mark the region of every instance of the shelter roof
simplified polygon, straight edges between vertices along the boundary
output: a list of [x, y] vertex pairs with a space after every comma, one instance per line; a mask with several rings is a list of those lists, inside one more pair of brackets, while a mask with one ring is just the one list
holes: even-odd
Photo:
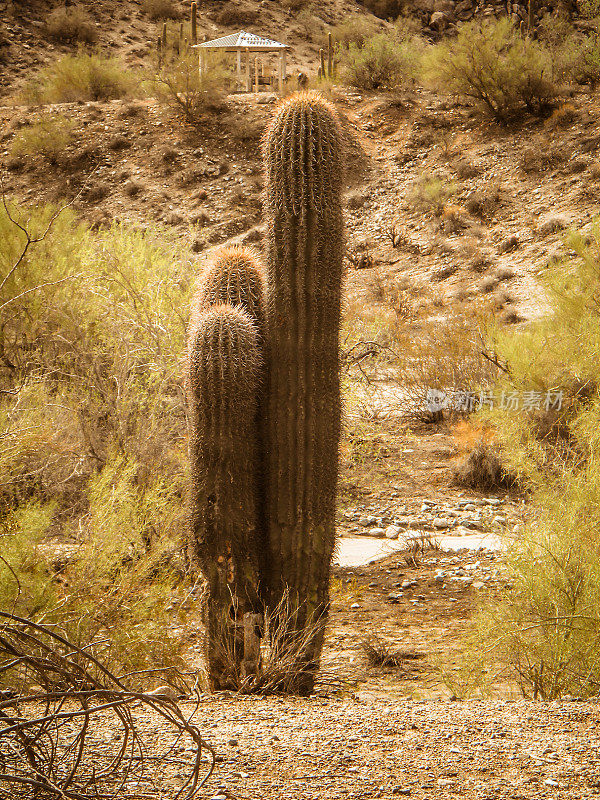
[[192, 46], [198, 48], [223, 49], [276, 50], [288, 49], [289, 46], [279, 42], [243, 31], [212, 40], [194, 45]]

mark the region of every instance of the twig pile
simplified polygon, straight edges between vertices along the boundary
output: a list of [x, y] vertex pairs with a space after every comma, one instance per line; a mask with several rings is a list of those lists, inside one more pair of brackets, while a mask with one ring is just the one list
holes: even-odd
[[[176, 705], [177, 692], [168, 686], [147, 694], [128, 690], [123, 677], [116, 677], [94, 657], [49, 628], [0, 611], [0, 687], [0, 725], [0, 798], [59, 798], [63, 800], [141, 800], [170, 797], [191, 800], [210, 775], [214, 766], [214, 751], [202, 738], [199, 730], [191, 721], [198, 709], [198, 701], [187, 719]], [[202, 761], [203, 748], [209, 752], [208, 761]]]

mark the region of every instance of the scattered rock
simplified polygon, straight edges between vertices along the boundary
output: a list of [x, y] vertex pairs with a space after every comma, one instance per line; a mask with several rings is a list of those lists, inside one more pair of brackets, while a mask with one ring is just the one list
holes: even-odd
[[399, 526], [395, 525], [389, 525], [385, 530], [385, 537], [389, 539], [397, 539], [402, 530]]

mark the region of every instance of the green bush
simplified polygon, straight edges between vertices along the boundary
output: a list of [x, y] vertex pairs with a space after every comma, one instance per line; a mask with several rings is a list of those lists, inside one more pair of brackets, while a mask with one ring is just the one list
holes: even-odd
[[363, 46], [359, 46], [356, 42], [351, 42], [347, 51], [343, 53], [343, 65], [344, 79], [348, 84], [365, 89], [389, 89], [397, 87], [414, 78], [415, 74], [415, 48], [414, 43], [408, 40], [402, 40], [382, 34], [378, 34], [365, 40]]
[[486, 415], [494, 422], [504, 462], [532, 497], [532, 519], [517, 533], [508, 537], [506, 559], [512, 585], [499, 604], [497, 596], [485, 605], [477, 621], [476, 651], [489, 653], [489, 660], [511, 670], [526, 695], [550, 700], [568, 693], [584, 697], [600, 691], [600, 552], [598, 548], [600, 473], [600, 368], [597, 355], [600, 342], [600, 228], [597, 224], [589, 236], [571, 234], [567, 241], [575, 258], [553, 269], [545, 279], [550, 308], [546, 316], [532, 323], [525, 331], [497, 333], [495, 348], [507, 371], [495, 394], [515, 394], [531, 407], [508, 411], [496, 409]]
[[372, 20], [366, 17], [356, 14], [347, 17], [345, 21], [335, 26], [331, 31], [334, 41], [339, 47], [347, 50], [354, 43], [357, 47], [362, 48], [367, 40], [373, 37], [376, 32], [376, 27]]
[[[0, 323], [3, 333], [3, 384], [5, 391], [0, 398], [0, 473], [0, 537], [4, 557], [18, 577], [20, 588], [5, 563], [0, 574], [3, 608], [15, 605], [24, 615], [41, 616], [75, 632], [85, 643], [111, 640], [109, 660], [144, 668], [177, 660], [180, 643], [172, 641], [165, 620], [165, 608], [177, 600], [183, 562], [178, 552], [185, 527], [186, 448], [181, 355], [184, 349], [187, 302], [191, 277], [187, 251], [175, 240], [161, 238], [157, 230], [139, 231], [120, 224], [94, 235], [67, 210], [57, 218], [46, 239], [30, 246], [25, 258], [18, 262], [26, 238], [2, 209], [0, 213], [0, 273], [6, 277], [0, 290]], [[9, 206], [10, 213], [35, 236], [41, 235], [50, 221], [51, 209], [25, 210]]]
[[49, 39], [63, 43], [68, 42], [72, 43], [77, 42], [88, 44], [94, 44], [97, 39], [97, 31], [93, 18], [81, 9], [75, 8], [57, 8], [49, 14], [46, 24], [46, 34]]
[[552, 59], [547, 48], [527, 37], [522, 37], [512, 21], [507, 18], [492, 21], [475, 21], [462, 24], [456, 39], [445, 41], [431, 48], [424, 58], [425, 79], [437, 90], [473, 100], [484, 112], [503, 122], [527, 108], [531, 113], [540, 114], [546, 112], [556, 97], [557, 87], [553, 79]]
[[42, 70], [26, 85], [23, 96], [27, 103], [52, 103], [117, 99], [132, 95], [138, 90], [138, 80], [119, 60], [104, 56], [98, 53], [87, 53], [81, 50], [76, 54], [64, 56]]
[[181, 113], [187, 121], [195, 123], [208, 111], [223, 108], [225, 103], [223, 85], [224, 87], [225, 74], [219, 63], [209, 64], [201, 74], [198, 69], [198, 59], [194, 50], [180, 54], [175, 53], [166, 56], [165, 60], [154, 77], [154, 84], [158, 97]]
[[74, 122], [59, 114], [44, 114], [38, 118], [30, 125], [20, 129], [16, 134], [10, 146], [10, 152], [13, 157], [32, 159], [41, 157], [53, 164], [57, 163], [67, 146], [71, 143], [73, 136]]
[[415, 183], [407, 198], [409, 204], [420, 210], [427, 211], [439, 216], [443, 213], [445, 205], [456, 191], [457, 187], [456, 182], [447, 180], [446, 178], [440, 176], [423, 173]]

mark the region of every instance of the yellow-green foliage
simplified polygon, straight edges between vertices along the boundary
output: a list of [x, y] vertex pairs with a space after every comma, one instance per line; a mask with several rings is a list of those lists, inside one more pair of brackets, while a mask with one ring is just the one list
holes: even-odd
[[40, 116], [30, 125], [20, 129], [15, 136], [10, 148], [11, 155], [15, 157], [24, 157], [30, 159], [34, 159], [38, 157], [44, 158], [52, 164], [56, 163], [73, 138], [74, 123], [63, 115], [48, 113]]
[[409, 203], [422, 210], [429, 211], [437, 215], [441, 215], [447, 202], [456, 191], [457, 187], [456, 182], [448, 180], [441, 176], [423, 173], [415, 183], [412, 190], [409, 195], [408, 199]]
[[[579, 695], [596, 694], [600, 687], [600, 607], [600, 557], [598, 546], [600, 475], [600, 362], [600, 229], [597, 224], [588, 238], [572, 233], [567, 240], [574, 258], [553, 269], [545, 279], [549, 302], [548, 314], [522, 331], [498, 334], [495, 348], [509, 371], [495, 393], [515, 392], [522, 398], [525, 392], [539, 392], [539, 410], [497, 411], [490, 414], [509, 469], [531, 493], [534, 512], [533, 521], [509, 540], [506, 558], [514, 586], [499, 605], [496, 598], [484, 608], [478, 621], [479, 637], [477, 648], [512, 668], [526, 693], [548, 699], [567, 693]], [[544, 408], [546, 392], [563, 392], [562, 408]]]
[[[4, 393], [0, 398], [0, 533], [4, 542], [1, 552], [20, 579], [21, 593], [7, 565], [0, 576], [2, 607], [9, 607], [16, 593], [22, 613], [47, 615], [65, 628], [75, 626], [82, 640], [111, 639], [111, 661], [125, 665], [163, 664], [177, 654], [164, 625], [164, 609], [172, 599], [175, 576], [171, 563], [185, 525], [186, 452], [181, 357], [183, 351], [191, 267], [185, 249], [175, 240], [162, 239], [157, 229], [143, 232], [120, 224], [94, 235], [67, 210], [58, 217], [45, 240], [33, 245], [13, 272], [26, 237], [0, 211], [0, 274], [8, 276], [0, 290]], [[45, 231], [52, 213], [49, 208], [26, 210], [10, 206], [11, 214], [35, 236]], [[50, 562], [61, 559], [65, 545], [69, 556], [60, 582]]]
[[553, 81], [551, 56], [547, 48], [528, 37], [523, 37], [513, 22], [506, 17], [498, 20], [475, 21], [464, 23], [455, 39], [448, 39], [429, 49], [424, 58], [424, 74], [429, 83], [437, 90], [473, 100], [483, 111], [497, 119], [503, 121], [526, 108], [533, 113], [539, 113], [547, 109], [556, 95], [557, 88]]
[[224, 104], [224, 94], [223, 89], [225, 74], [220, 62], [215, 58], [207, 65], [201, 74], [198, 69], [198, 58], [195, 50], [188, 50], [187, 52], [166, 54], [163, 62], [154, 78], [154, 83], [158, 97], [176, 109], [190, 122], [197, 122], [206, 111], [222, 108]]
[[392, 89], [408, 83], [416, 77], [420, 54], [420, 44], [416, 38], [382, 34], [377, 34], [365, 39], [362, 43], [356, 39], [350, 42], [347, 50], [342, 50], [342, 61], [344, 78], [347, 83], [365, 89]]
[[117, 99], [134, 94], [138, 89], [138, 81], [133, 73], [129, 70], [117, 59], [104, 56], [100, 53], [88, 53], [81, 50], [77, 53], [64, 56], [41, 70], [37, 74], [26, 86], [23, 92], [24, 100], [29, 103], [52, 103]]
[[[376, 26], [373, 20], [363, 15], [354, 14], [348, 16], [345, 20], [334, 27], [331, 32], [334, 42], [341, 48], [348, 49], [351, 44], [355, 44], [357, 47], [362, 48], [367, 40], [374, 36], [376, 32]], [[326, 40], [323, 46], [327, 46]]]

